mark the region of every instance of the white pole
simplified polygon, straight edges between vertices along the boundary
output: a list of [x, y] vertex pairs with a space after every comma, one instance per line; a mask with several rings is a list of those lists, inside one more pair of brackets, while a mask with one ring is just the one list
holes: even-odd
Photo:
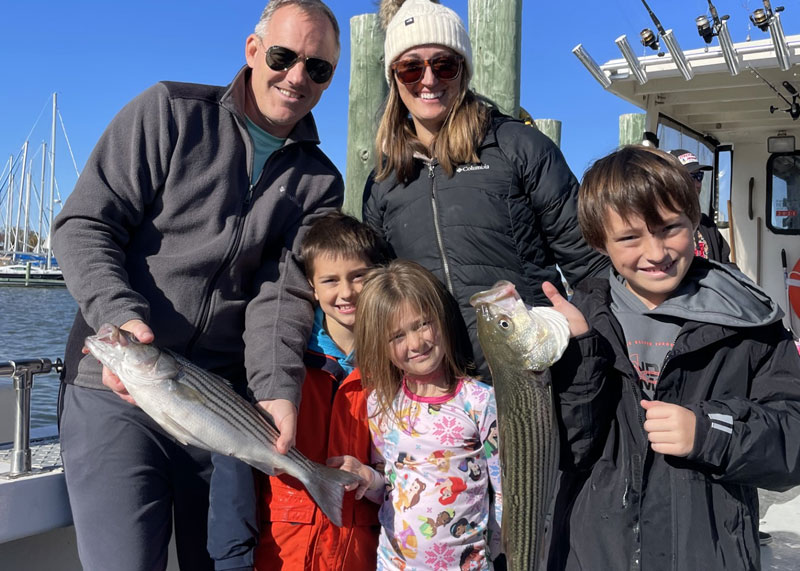
[[47, 145], [43, 140], [42, 145], [42, 157], [41, 174], [39, 192], [39, 217], [37, 231], [37, 236], [36, 253], [42, 253], [43, 231], [43, 218], [45, 209], [44, 204], [44, 191], [45, 179], [46, 157], [46, 151]]
[[52, 117], [50, 156], [50, 186], [48, 232], [47, 245], [47, 255], [46, 268], [51, 270], [52, 246], [53, 212], [54, 208], [55, 165], [55, 150], [56, 128], [57, 102], [57, 95], [54, 91], [53, 96]]
[[30, 210], [32, 175], [32, 162], [31, 160], [27, 174], [25, 193], [24, 227], [22, 251], [24, 252], [28, 252], [29, 242], [29, 230]]
[[19, 199], [17, 203], [17, 212], [15, 228], [13, 255], [13, 259], [16, 259], [16, 253], [19, 248], [20, 220], [22, 212], [24, 188], [25, 182], [27, 161], [28, 141], [25, 141], [23, 148], [22, 173], [21, 174], [19, 188], [20, 190], [19, 195]]
[[6, 213], [4, 221], [4, 246], [3, 251], [8, 253], [11, 240], [11, 235], [10, 237], [11, 230], [13, 187], [14, 178], [11, 170], [13, 166], [13, 155], [11, 155], [9, 159], [9, 169], [8, 190], [6, 198], [7, 201], [6, 206]]

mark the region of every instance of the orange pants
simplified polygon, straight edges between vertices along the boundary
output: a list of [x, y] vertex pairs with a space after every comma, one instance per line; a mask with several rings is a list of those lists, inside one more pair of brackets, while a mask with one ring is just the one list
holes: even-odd
[[376, 566], [379, 525], [370, 525], [338, 528], [324, 517], [317, 517], [314, 523], [304, 524], [279, 521], [265, 524], [255, 554], [254, 571], [374, 571]]

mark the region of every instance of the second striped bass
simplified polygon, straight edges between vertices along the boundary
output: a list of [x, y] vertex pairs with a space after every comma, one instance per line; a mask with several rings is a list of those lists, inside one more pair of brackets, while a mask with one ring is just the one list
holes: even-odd
[[189, 444], [210, 451], [235, 457], [269, 475], [274, 475], [277, 469], [298, 479], [305, 487], [328, 518], [337, 526], [341, 526], [342, 501], [346, 485], [358, 481], [355, 475], [312, 462], [293, 448], [284, 456], [275, 447], [279, 432], [253, 405], [230, 388], [224, 379], [200, 368], [175, 353], [152, 345], [139, 343], [132, 335], [112, 325], [104, 324], [94, 336], [86, 337], [85, 345], [94, 357], [118, 376], [139, 407], [151, 417], [168, 433], [185, 445]]
[[565, 316], [551, 308], [527, 308], [512, 283], [501, 280], [492, 289], [474, 294], [469, 302], [476, 308], [478, 339], [490, 369], [497, 405], [503, 499], [502, 540], [510, 571], [531, 571], [542, 568], [544, 545], [544, 523], [551, 501], [558, 471], [558, 438], [549, 368], [565, 352], [569, 339], [569, 327]]

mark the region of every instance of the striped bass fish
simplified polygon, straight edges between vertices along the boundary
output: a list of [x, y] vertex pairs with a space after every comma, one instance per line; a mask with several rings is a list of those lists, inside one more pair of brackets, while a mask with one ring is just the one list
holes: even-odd
[[502, 539], [509, 571], [528, 571], [543, 568], [545, 519], [552, 499], [558, 468], [558, 438], [549, 368], [565, 352], [569, 339], [569, 326], [565, 317], [552, 308], [527, 308], [511, 282], [500, 281], [492, 289], [474, 294], [469, 302], [476, 308], [478, 338], [491, 372], [497, 405], [502, 488], [503, 494]]
[[85, 344], [90, 353], [117, 375], [139, 407], [151, 417], [168, 433], [185, 445], [191, 445], [213, 452], [235, 457], [267, 474], [274, 476], [276, 469], [299, 479], [327, 517], [337, 526], [341, 526], [342, 501], [346, 486], [358, 480], [353, 474], [313, 462], [293, 448], [285, 455], [280, 454], [275, 447], [279, 433], [271, 422], [249, 402], [230, 388], [224, 379], [200, 368], [173, 352], [138, 342], [131, 334], [112, 325], [106, 324], [101, 326], [96, 335], [87, 337]]

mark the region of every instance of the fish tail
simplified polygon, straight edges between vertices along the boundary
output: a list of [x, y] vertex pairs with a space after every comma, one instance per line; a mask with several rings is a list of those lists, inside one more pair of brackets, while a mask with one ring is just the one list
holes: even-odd
[[356, 475], [342, 470], [319, 465], [309, 474], [308, 481], [302, 481], [309, 493], [323, 512], [336, 526], [341, 527], [342, 523], [342, 505], [346, 485], [359, 481]]

